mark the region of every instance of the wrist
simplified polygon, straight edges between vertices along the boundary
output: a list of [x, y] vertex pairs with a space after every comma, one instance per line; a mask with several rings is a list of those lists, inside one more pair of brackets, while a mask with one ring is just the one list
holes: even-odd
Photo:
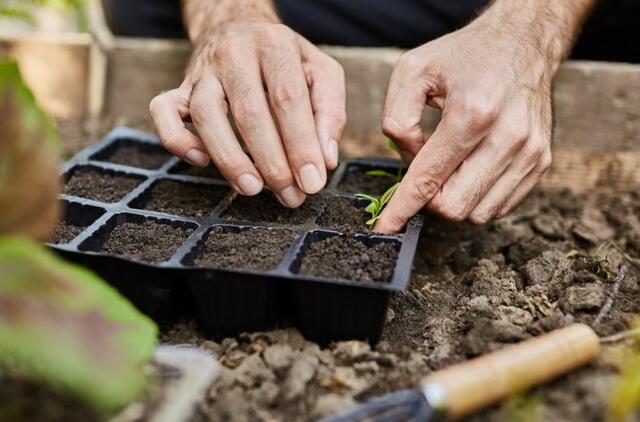
[[244, 23], [280, 23], [275, 7], [271, 1], [267, 0], [258, 1], [254, 0], [221, 0], [214, 2], [203, 0], [183, 0], [183, 11], [185, 24], [189, 38], [194, 48], [207, 41], [210, 37], [230, 27]]
[[595, 0], [577, 0], [570, 7], [556, 0], [526, 0], [515, 2], [511, 0], [496, 0], [473, 24], [486, 26], [496, 33], [499, 38], [510, 39], [513, 43], [515, 56], [522, 62], [530, 66], [540, 66], [551, 78], [570, 51], [581, 26]]

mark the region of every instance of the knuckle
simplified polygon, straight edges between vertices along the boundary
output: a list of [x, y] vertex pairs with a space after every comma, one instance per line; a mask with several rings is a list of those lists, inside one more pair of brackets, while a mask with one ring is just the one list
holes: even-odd
[[475, 96], [467, 96], [461, 103], [460, 107], [461, 115], [464, 116], [465, 120], [471, 128], [483, 129], [492, 123], [497, 119], [498, 109], [496, 105], [488, 99]]
[[257, 34], [260, 39], [266, 42], [280, 41], [284, 39], [293, 39], [293, 34], [292, 30], [285, 25], [281, 24], [270, 24], [262, 26], [259, 30]]
[[286, 107], [290, 105], [298, 104], [302, 102], [307, 94], [306, 89], [302, 87], [291, 84], [283, 84], [273, 88], [272, 96], [274, 105], [281, 108]]
[[430, 176], [424, 175], [416, 178], [412, 181], [410, 185], [411, 193], [418, 201], [425, 204], [429, 202], [436, 194], [440, 188], [439, 184]]
[[245, 98], [243, 99], [239, 99], [234, 109], [234, 115], [238, 122], [244, 124], [256, 121], [261, 117], [262, 109], [256, 100]]
[[547, 171], [551, 166], [553, 162], [552, 154], [549, 152], [545, 154], [542, 156], [540, 164], [541, 172], [543, 173]]
[[410, 135], [411, 131], [410, 125], [403, 124], [394, 118], [389, 116], [384, 116], [382, 124], [382, 130], [384, 134], [392, 139], [396, 140], [400, 140], [404, 139]]
[[439, 210], [440, 215], [448, 220], [455, 222], [459, 222], [463, 221], [467, 218], [468, 214], [464, 209], [464, 207], [455, 204], [453, 205], [445, 206]]
[[149, 111], [152, 117], [153, 117], [157, 116], [162, 106], [163, 101], [163, 94], [160, 94], [152, 99], [149, 104]]
[[397, 62], [397, 68], [401, 70], [410, 70], [421, 67], [423, 63], [423, 60], [421, 56], [417, 54], [414, 50], [412, 50], [402, 54], [399, 58]]
[[271, 187], [277, 189], [285, 187], [291, 185], [293, 181], [288, 171], [281, 167], [270, 165], [262, 169], [261, 173]]
[[543, 145], [539, 143], [533, 143], [527, 147], [524, 157], [527, 162], [532, 163], [538, 163], [542, 157], [544, 153], [545, 149]]
[[492, 216], [490, 212], [486, 210], [481, 210], [483, 211], [474, 211], [469, 214], [468, 218], [469, 222], [470, 222], [475, 225], [483, 225], [487, 223], [491, 220]]

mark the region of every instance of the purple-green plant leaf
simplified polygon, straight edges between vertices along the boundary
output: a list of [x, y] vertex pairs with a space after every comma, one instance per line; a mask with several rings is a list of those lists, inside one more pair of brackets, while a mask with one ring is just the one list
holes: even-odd
[[99, 411], [111, 411], [129, 403], [143, 392], [147, 381], [143, 372], [143, 365], [149, 360], [156, 343], [157, 330], [153, 322], [139, 312], [113, 289], [88, 270], [66, 263], [37, 243], [18, 237], [2, 237], [0, 241], [0, 365], [18, 370], [31, 378], [50, 384], [84, 400]]
[[51, 121], [37, 105], [32, 93], [22, 81], [16, 62], [0, 62], [0, 115], [2, 119], [0, 126], [0, 234], [18, 234], [41, 240], [48, 240], [57, 222], [59, 215], [59, 203], [57, 199], [60, 188], [59, 173], [59, 144]]

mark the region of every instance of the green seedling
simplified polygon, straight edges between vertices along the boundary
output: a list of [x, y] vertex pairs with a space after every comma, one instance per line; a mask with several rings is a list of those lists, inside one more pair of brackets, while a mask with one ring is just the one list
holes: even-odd
[[383, 193], [379, 199], [371, 195], [365, 194], [360, 193], [355, 195], [356, 197], [366, 199], [370, 201], [369, 205], [364, 210], [372, 216], [366, 223], [371, 230], [375, 223], [379, 218], [384, 208], [391, 198], [397, 189], [400, 183], [396, 182], [395, 184], [390, 187], [387, 191]]
[[[387, 177], [393, 179], [396, 183], [400, 182], [403, 176], [401, 167], [399, 167], [396, 174], [391, 173], [384, 170], [377, 169], [375, 170], [367, 171], [366, 174], [370, 176], [381, 177]], [[387, 137], [387, 144], [390, 149], [394, 151], [399, 153], [399, 148], [394, 141]]]

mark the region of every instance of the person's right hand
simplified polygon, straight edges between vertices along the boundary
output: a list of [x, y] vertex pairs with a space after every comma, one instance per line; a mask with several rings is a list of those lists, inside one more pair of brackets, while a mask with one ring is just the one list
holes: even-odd
[[[280, 24], [237, 20], [223, 24], [199, 38], [185, 79], [179, 88], [160, 94], [151, 101], [150, 110], [160, 138], [166, 149], [195, 166], [207, 166], [210, 157], [223, 175], [238, 192], [244, 195], [255, 195], [268, 185], [282, 204], [288, 207], [297, 207], [305, 200], [305, 194], [317, 193], [326, 183], [326, 169], [334, 169], [338, 163], [338, 143], [346, 122], [344, 73], [339, 63], [286, 26]], [[233, 119], [254, 161], [243, 151], [228, 119]], [[195, 136], [184, 127], [183, 119], [192, 121], [200, 136]]]

